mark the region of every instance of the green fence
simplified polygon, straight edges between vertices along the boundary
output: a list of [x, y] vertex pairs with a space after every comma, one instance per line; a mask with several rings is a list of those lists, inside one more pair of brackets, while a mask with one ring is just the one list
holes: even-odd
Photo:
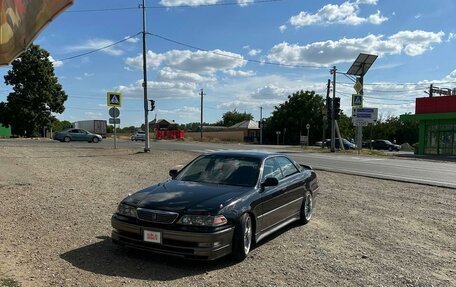
[[5, 127], [0, 124], [0, 138], [3, 137], [10, 137], [11, 135], [11, 127]]

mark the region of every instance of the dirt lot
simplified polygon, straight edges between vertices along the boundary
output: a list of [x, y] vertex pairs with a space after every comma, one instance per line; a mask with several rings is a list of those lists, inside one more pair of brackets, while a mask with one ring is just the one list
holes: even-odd
[[318, 173], [322, 188], [313, 222], [305, 226], [293, 226], [273, 236], [258, 246], [244, 262], [236, 264], [227, 259], [210, 262], [194, 262], [141, 252], [120, 250], [110, 242], [110, 217], [117, 204], [126, 194], [167, 178], [167, 170], [177, 164], [187, 163], [195, 154], [172, 152], [153, 152], [145, 155], [137, 150], [108, 150], [88, 144], [86, 148], [72, 148], [56, 143], [16, 146], [7, 146], [0, 141], [0, 279], [14, 279], [22, 286], [303, 286], [456, 286], [456, 190], [438, 188], [322, 172]]

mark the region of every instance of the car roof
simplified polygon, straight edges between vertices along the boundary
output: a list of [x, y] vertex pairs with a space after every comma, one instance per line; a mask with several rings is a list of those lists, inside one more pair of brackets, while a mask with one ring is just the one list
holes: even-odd
[[249, 157], [261, 159], [264, 159], [271, 156], [287, 156], [285, 155], [280, 153], [276, 153], [267, 151], [255, 150], [222, 150], [220, 151], [215, 151], [204, 153], [204, 155], [219, 155], [223, 156], [244, 157]]

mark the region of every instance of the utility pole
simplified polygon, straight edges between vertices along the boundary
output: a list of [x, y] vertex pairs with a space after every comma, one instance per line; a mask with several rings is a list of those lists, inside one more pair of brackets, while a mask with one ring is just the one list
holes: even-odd
[[333, 66], [333, 69], [331, 69], [331, 73], [333, 76], [333, 94], [331, 106], [332, 106], [331, 119], [331, 152], [335, 152], [335, 112], [334, 107], [336, 88], [336, 70], [337, 72], [336, 66]]
[[263, 126], [263, 122], [262, 111], [263, 109], [264, 108], [260, 107], [260, 145], [262, 145], [262, 136]]
[[143, 35], [143, 80], [144, 98], [145, 126], [146, 137], [145, 142], [144, 152], [149, 152], [150, 150], [150, 138], [149, 129], [148, 114], [149, 110], [148, 106], [147, 85], [147, 70], [146, 47], [146, 19], [145, 0], [142, 1], [143, 31], [142, 33]]
[[[323, 116], [323, 124], [322, 141], [322, 148], [326, 147], [325, 146], [325, 136], [327, 125], [328, 120], [328, 116], [327, 112], [323, 113], [326, 115], [326, 119], [325, 121], [325, 116]], [[330, 91], [331, 80], [329, 79], [328, 78], [327, 86], [326, 103], [329, 103]]]
[[202, 88], [200, 93], [201, 99], [201, 113], [200, 130], [200, 141], [203, 142], [203, 96], [205, 95], [203, 91], [203, 90]]

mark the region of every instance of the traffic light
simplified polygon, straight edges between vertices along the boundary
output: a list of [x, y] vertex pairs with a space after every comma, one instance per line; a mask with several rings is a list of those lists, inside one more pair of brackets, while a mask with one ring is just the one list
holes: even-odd
[[148, 100], [150, 101], [150, 105], [151, 105], [150, 111], [154, 111], [155, 107], [155, 100]]
[[332, 118], [332, 98], [328, 97], [326, 99], [327, 118], [330, 119]]
[[334, 100], [334, 108], [335, 118], [336, 120], [340, 118], [340, 110], [341, 112], [340, 105], [340, 99], [339, 97], [335, 97]]

